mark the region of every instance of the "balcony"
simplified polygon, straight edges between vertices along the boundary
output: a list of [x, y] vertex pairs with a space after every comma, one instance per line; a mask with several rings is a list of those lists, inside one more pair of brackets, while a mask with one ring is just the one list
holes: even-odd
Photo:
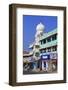
[[44, 44], [41, 45], [40, 43], [40, 49], [51, 47], [57, 45], [57, 40], [53, 40], [55, 41], [48, 42]]

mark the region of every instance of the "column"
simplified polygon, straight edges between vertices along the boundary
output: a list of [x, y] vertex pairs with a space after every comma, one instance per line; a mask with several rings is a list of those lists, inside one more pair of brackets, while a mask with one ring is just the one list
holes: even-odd
[[44, 62], [43, 60], [42, 63], [42, 70], [45, 71]]

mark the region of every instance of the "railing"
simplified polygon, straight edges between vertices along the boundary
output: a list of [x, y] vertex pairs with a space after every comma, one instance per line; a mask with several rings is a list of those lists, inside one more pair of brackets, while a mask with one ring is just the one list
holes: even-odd
[[53, 46], [57, 45], [57, 40], [53, 40], [55, 41], [48, 42], [44, 44], [41, 45], [40, 43], [40, 49], [41, 49]]

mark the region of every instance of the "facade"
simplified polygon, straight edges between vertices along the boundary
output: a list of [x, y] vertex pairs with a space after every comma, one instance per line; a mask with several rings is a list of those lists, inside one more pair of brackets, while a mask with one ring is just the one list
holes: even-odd
[[57, 29], [52, 30], [51, 32], [45, 33], [40, 37], [40, 54], [42, 62], [43, 66], [42, 64], [42, 69], [45, 70], [47, 70], [49, 72], [53, 70], [56, 71], [57, 69]]
[[31, 53], [30, 55], [29, 52], [25, 51], [23, 51], [23, 71], [31, 70], [30, 69], [32, 61], [31, 57], [32, 59], [32, 57]]
[[[44, 33], [45, 26], [41, 23], [39, 23], [36, 28], [35, 41], [29, 46], [30, 50], [29, 55], [28, 53], [28, 58], [29, 56], [30, 60], [27, 58], [29, 63], [31, 63], [32, 69], [32, 71], [41, 72], [39, 71], [46, 72], [56, 72], [57, 70], [57, 29], [55, 29], [49, 32], [46, 32]], [[27, 55], [26, 54], [25, 57], [26, 59]], [[25, 60], [24, 58], [24, 62]]]

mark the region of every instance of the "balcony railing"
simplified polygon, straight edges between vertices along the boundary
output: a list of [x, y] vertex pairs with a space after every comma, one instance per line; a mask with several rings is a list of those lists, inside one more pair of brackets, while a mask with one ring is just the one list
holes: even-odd
[[48, 42], [44, 44], [41, 45], [40, 43], [40, 49], [51, 47], [57, 45], [57, 40], [53, 40], [55, 41]]

